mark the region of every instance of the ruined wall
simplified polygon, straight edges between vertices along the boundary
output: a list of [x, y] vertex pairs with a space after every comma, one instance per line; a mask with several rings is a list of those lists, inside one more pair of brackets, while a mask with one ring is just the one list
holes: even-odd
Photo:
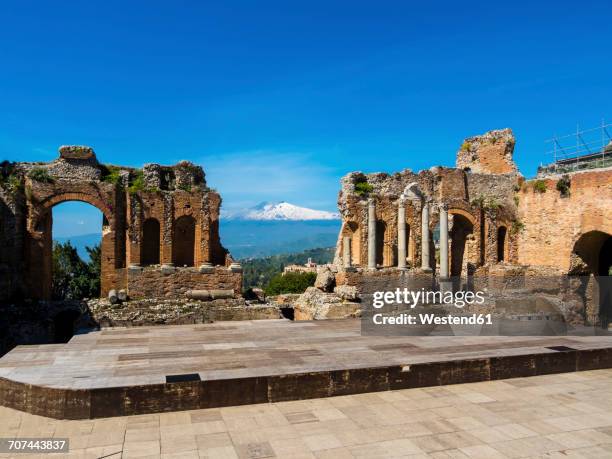
[[512, 157], [515, 144], [515, 137], [510, 129], [499, 130], [489, 131], [483, 135], [466, 138], [462, 144], [456, 156], [456, 167], [462, 169], [468, 169], [475, 173], [496, 174], [501, 174], [516, 173], [517, 169]]
[[240, 296], [242, 285], [242, 272], [234, 272], [231, 268], [217, 267], [207, 272], [202, 273], [198, 268], [165, 268], [157, 266], [152, 266], [141, 268], [129, 268], [128, 273], [128, 291], [131, 298], [183, 298], [188, 290], [209, 290], [218, 289], [234, 291], [235, 296]]
[[0, 186], [0, 303], [19, 297], [24, 293], [23, 276], [23, 269], [24, 233], [25, 221], [24, 196], [22, 190]]
[[593, 170], [569, 174], [570, 184], [567, 196], [563, 196], [556, 186], [562, 175], [553, 175], [542, 179], [526, 181], [517, 195], [519, 200], [519, 217], [521, 225], [518, 241], [518, 263], [525, 264], [553, 266], [567, 273], [570, 269], [573, 249], [580, 237], [592, 231], [597, 231], [612, 235], [612, 169]]
[[[205, 284], [214, 289], [214, 282], [235, 284], [242, 273], [234, 265], [228, 282], [213, 266], [231, 267], [233, 260], [220, 241], [218, 220], [221, 201], [219, 194], [208, 188], [202, 168], [184, 160], [171, 167], [148, 163], [142, 169], [100, 164], [91, 148], [83, 146], [62, 146], [57, 160], [47, 163], [5, 162], [0, 165], [0, 272], [0, 302], [19, 295], [35, 299], [50, 299], [52, 272], [52, 210], [55, 205], [68, 201], [87, 202], [103, 213], [101, 292], [103, 296], [113, 289], [129, 289], [128, 268], [154, 265], [176, 270], [176, 282], [185, 281], [179, 274], [183, 267], [204, 268], [205, 272], [215, 271], [204, 281], [191, 280], [192, 285]], [[138, 295], [156, 295], [160, 290], [179, 293], [181, 288], [172, 288], [173, 276], [164, 277], [161, 289], [155, 276], [144, 276], [133, 286]], [[190, 278], [189, 269], [183, 277]]]

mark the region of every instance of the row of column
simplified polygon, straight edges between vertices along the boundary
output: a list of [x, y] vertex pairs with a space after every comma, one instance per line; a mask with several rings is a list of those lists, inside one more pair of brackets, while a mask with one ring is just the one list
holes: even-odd
[[[449, 278], [448, 223], [448, 210], [446, 206], [442, 204], [439, 205], [440, 225], [440, 278]], [[431, 265], [429, 221], [429, 204], [425, 202], [422, 207], [421, 218], [422, 227], [421, 230], [421, 268], [425, 271], [431, 271]], [[398, 205], [398, 229], [397, 233], [398, 265], [398, 269], [406, 269], [407, 246], [406, 245], [406, 224], [405, 201], [401, 198]], [[376, 208], [374, 200], [370, 200], [368, 204], [368, 269], [376, 269]], [[350, 237], [345, 237], [343, 243], [343, 257], [345, 268], [351, 267], [351, 261]]]

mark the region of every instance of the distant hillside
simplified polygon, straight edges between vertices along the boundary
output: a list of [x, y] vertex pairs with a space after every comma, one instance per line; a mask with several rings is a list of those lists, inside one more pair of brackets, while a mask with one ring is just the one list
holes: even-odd
[[243, 285], [245, 290], [252, 287], [265, 287], [273, 276], [283, 271], [285, 266], [293, 264], [305, 264], [310, 257], [314, 263], [321, 264], [329, 263], [333, 260], [335, 248], [332, 247], [328, 248], [320, 248], [308, 250], [298, 253], [276, 255], [264, 258], [258, 258], [241, 260], [243, 268]]

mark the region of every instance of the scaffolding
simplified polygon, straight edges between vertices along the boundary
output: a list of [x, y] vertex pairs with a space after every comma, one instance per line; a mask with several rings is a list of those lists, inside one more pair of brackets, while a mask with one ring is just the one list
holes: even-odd
[[561, 173], [584, 169], [598, 168], [612, 166], [612, 127], [612, 123], [607, 123], [602, 119], [601, 126], [594, 128], [582, 130], [578, 125], [575, 133], [562, 136], [555, 136], [545, 142], [550, 145], [545, 154], [553, 156], [553, 164], [539, 167], [539, 173]]

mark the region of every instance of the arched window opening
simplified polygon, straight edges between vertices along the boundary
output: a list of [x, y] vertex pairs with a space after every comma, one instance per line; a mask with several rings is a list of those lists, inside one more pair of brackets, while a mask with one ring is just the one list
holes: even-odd
[[498, 228], [497, 239], [497, 259], [499, 263], [505, 261], [506, 243], [507, 229], [504, 225]]
[[191, 216], [182, 216], [177, 219], [174, 224], [173, 245], [173, 262], [175, 266], [181, 267], [186, 266], [190, 267], [194, 265], [195, 239], [195, 219]]
[[141, 249], [141, 264], [145, 266], [150, 265], [157, 265], [160, 261], [160, 225], [157, 219], [153, 218], [148, 218], [143, 224], [143, 233]]

